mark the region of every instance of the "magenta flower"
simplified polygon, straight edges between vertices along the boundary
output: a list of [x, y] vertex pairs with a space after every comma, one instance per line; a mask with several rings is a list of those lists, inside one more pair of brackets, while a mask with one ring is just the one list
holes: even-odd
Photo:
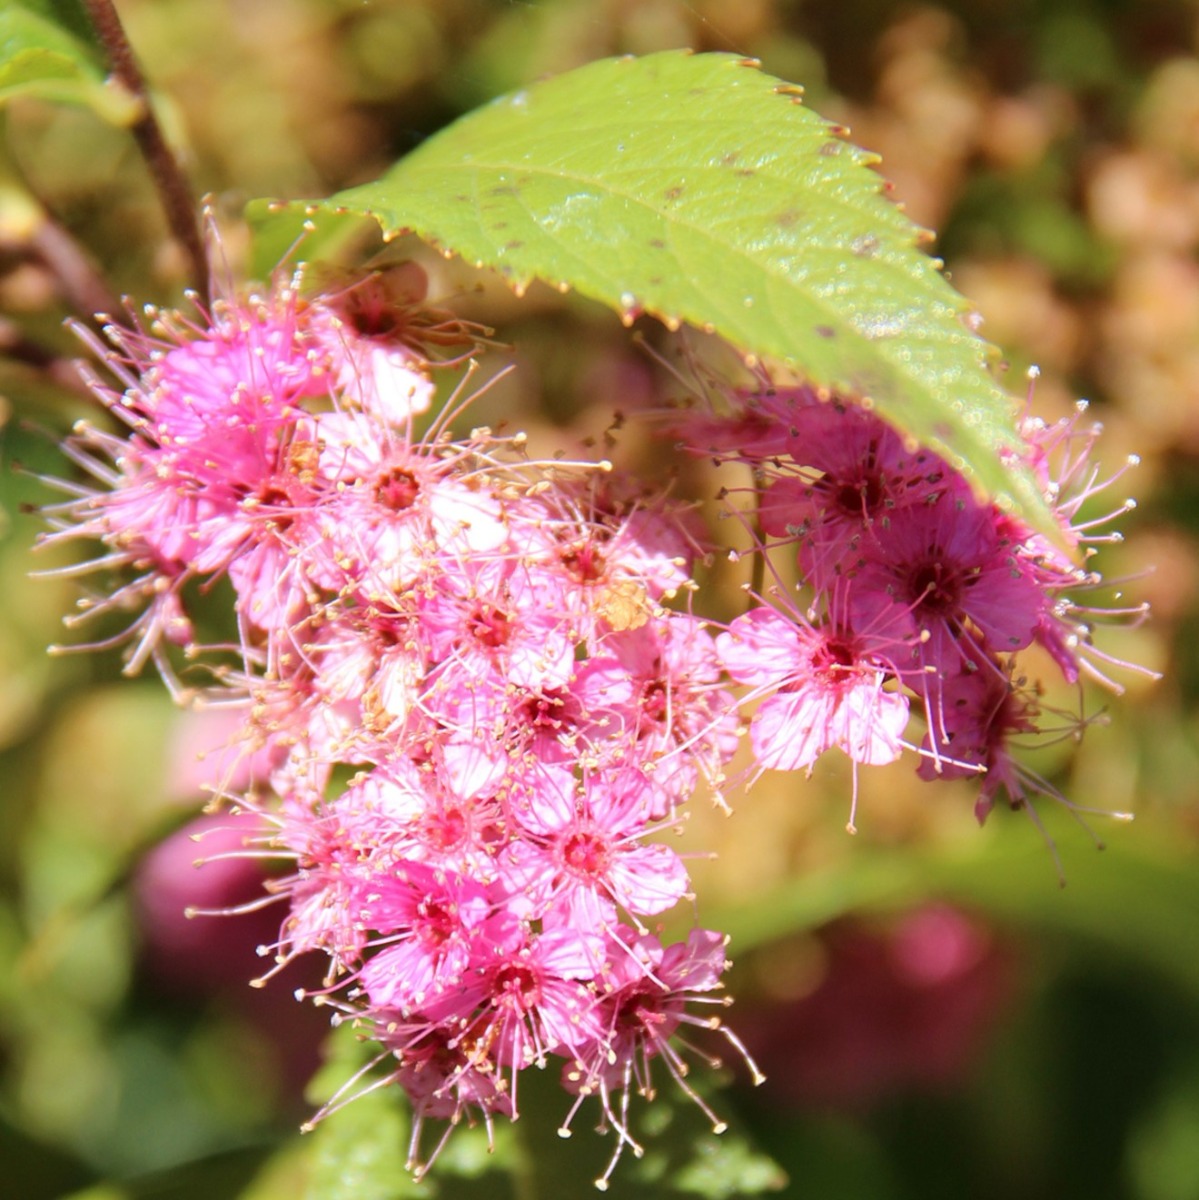
[[1032, 572], [1025, 567], [992, 510], [963, 499], [946, 497], [937, 503], [898, 510], [862, 546], [862, 564], [853, 576], [851, 606], [855, 621], [865, 625], [887, 613], [907, 622], [914, 640], [911, 660], [900, 669], [913, 673], [917, 690], [927, 672], [950, 672], [979, 662], [988, 650], [1006, 654], [1031, 644], [1047, 602]]
[[1031, 791], [1061, 798], [1053, 787], [1019, 762], [1012, 743], [1015, 736], [1036, 734], [1038, 710], [1035, 697], [1019, 687], [998, 663], [989, 663], [983, 670], [953, 675], [938, 684], [930, 699], [929, 730], [922, 745], [922, 758], [918, 773], [927, 780], [981, 776], [974, 814], [982, 825], [1002, 790], [1013, 808], [1025, 807]]
[[701, 1016], [688, 1010], [690, 1005], [721, 1003], [711, 995], [722, 987], [721, 976], [728, 965], [725, 958], [726, 939], [718, 933], [694, 928], [685, 942], [663, 947], [654, 935], [638, 934], [623, 927], [613, 935], [611, 961], [597, 1015], [600, 1035], [578, 1047], [574, 1061], [563, 1070], [563, 1085], [578, 1096], [560, 1131], [568, 1135], [572, 1119], [587, 1096], [598, 1095], [605, 1124], [615, 1131], [616, 1143], [605, 1171], [595, 1182], [598, 1189], [604, 1190], [627, 1145], [638, 1157], [643, 1151], [629, 1130], [628, 1109], [631, 1091], [653, 1098], [652, 1061], [660, 1057], [676, 1083], [709, 1119], [718, 1134], [727, 1127], [687, 1082], [689, 1066], [670, 1040], [680, 1025], [721, 1033], [748, 1065], [756, 1084], [764, 1078], [737, 1037], [714, 1016]]

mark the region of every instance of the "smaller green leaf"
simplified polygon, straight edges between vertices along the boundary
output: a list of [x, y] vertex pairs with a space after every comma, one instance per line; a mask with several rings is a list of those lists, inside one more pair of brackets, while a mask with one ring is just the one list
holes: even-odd
[[[430, 1191], [415, 1184], [405, 1164], [410, 1126], [402, 1091], [397, 1087], [386, 1087], [361, 1096], [319, 1122], [309, 1137], [309, 1176], [303, 1200], [400, 1200], [412, 1196], [428, 1196]], [[326, 1042], [327, 1061], [309, 1086], [309, 1094], [326, 1101], [364, 1065], [367, 1051], [349, 1026], [342, 1026]], [[357, 1090], [365, 1089], [367, 1082], [356, 1084]]]
[[[611, 1174], [610, 1193], [654, 1200], [688, 1194], [712, 1200], [776, 1192], [786, 1186], [787, 1176], [780, 1166], [755, 1145], [747, 1130], [734, 1122], [731, 1107], [720, 1094], [717, 1077], [710, 1069], [697, 1069], [686, 1082], [728, 1126], [718, 1135], [700, 1106], [674, 1083], [666, 1066], [659, 1059], [650, 1068], [657, 1085], [651, 1103], [634, 1096], [629, 1115], [629, 1132], [644, 1149], [640, 1156], [626, 1149]], [[603, 1137], [592, 1134], [599, 1122], [600, 1100], [593, 1097], [571, 1122], [572, 1136], [564, 1139], [558, 1131], [570, 1103], [555, 1069], [525, 1071], [519, 1080], [521, 1118], [512, 1128], [524, 1151], [517, 1165], [516, 1195], [534, 1194], [561, 1200], [586, 1200], [597, 1195], [595, 1182], [609, 1168], [615, 1147], [612, 1128]]]
[[76, 38], [85, 46], [98, 46], [94, 29], [88, 16], [83, 0], [6, 0], [5, 7], [18, 7], [39, 15]]
[[317, 225], [302, 208], [295, 206], [280, 209], [268, 201], [256, 200], [247, 207], [247, 216], [256, 229], [249, 271], [250, 278], [264, 282], [289, 262], [337, 263], [350, 247], [359, 245], [365, 237], [379, 238], [378, 225], [372, 218], [354, 214], [328, 215]]
[[414, 1182], [405, 1162], [409, 1131], [402, 1095], [396, 1088], [377, 1092], [354, 1101], [344, 1109], [321, 1122], [311, 1136], [310, 1172], [303, 1200], [402, 1200], [407, 1197], [430, 1196], [430, 1189]]
[[34, 98], [89, 108], [105, 121], [118, 126], [129, 126], [142, 112], [140, 101], [113, 80], [108, 79], [88, 47], [53, 21], [20, 5], [0, 10], [0, 105], [19, 98]]
[[756, 1149], [741, 1132], [730, 1132], [718, 1137], [710, 1133], [693, 1141], [693, 1159], [677, 1172], [673, 1180], [674, 1187], [680, 1191], [713, 1200], [780, 1191], [787, 1184], [786, 1176], [774, 1160]]

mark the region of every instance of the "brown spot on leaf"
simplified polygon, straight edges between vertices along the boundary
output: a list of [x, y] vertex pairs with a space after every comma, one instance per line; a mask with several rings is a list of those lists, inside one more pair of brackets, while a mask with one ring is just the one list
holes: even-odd
[[792, 227], [799, 223], [802, 215], [799, 209], [794, 208], [790, 208], [778, 214], [775, 218], [776, 223], [780, 226], [786, 228]]
[[671, 201], [679, 199], [684, 193], [685, 189], [683, 185], [679, 184], [667, 189], [664, 194], [664, 198]]
[[823, 338], [831, 338], [835, 336], [837, 330], [827, 325], [817, 325], [814, 330], [817, 335]]

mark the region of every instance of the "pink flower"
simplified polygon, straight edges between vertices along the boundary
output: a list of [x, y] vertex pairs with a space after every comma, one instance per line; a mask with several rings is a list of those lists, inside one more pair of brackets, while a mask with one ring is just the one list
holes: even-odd
[[770, 693], [753, 716], [750, 733], [755, 756], [763, 767], [786, 770], [808, 767], [826, 750], [836, 745], [858, 763], [877, 764], [893, 761], [902, 751], [902, 734], [908, 720], [908, 699], [901, 693], [883, 689], [890, 669], [884, 660], [872, 655], [871, 640], [842, 625], [828, 624], [818, 627], [796, 621], [762, 606], [736, 619], [716, 641], [723, 662], [734, 679], [753, 686], [757, 694]]
[[474, 957], [476, 941], [487, 938], [486, 923], [493, 910], [482, 885], [468, 878], [417, 863], [402, 862], [390, 871], [376, 874], [373, 890], [363, 901], [358, 913], [363, 924], [379, 932], [379, 949], [360, 970], [358, 979], [373, 1008], [396, 1009], [404, 1015], [424, 1007], [458, 984]]
[[726, 938], [715, 932], [693, 928], [685, 942], [663, 947], [656, 937], [620, 927], [611, 938], [610, 965], [596, 1016], [599, 1034], [577, 1047], [574, 1061], [563, 1069], [563, 1085], [578, 1096], [559, 1131], [566, 1133], [584, 1098], [597, 1095], [607, 1124], [614, 1130], [617, 1141], [605, 1172], [594, 1183], [604, 1191], [626, 1145], [639, 1157], [643, 1150], [629, 1132], [628, 1107], [631, 1091], [653, 1098], [652, 1059], [661, 1058], [678, 1086], [701, 1109], [718, 1134], [727, 1127], [687, 1081], [689, 1066], [670, 1040], [680, 1025], [721, 1033], [745, 1061], [756, 1084], [764, 1079], [740, 1041], [713, 1016], [688, 1012], [689, 1005], [715, 1002], [711, 994], [723, 987], [719, 979], [728, 965], [725, 959]]
[[[596, 1005], [590, 990], [580, 981], [593, 976], [604, 959], [600, 938], [563, 928], [535, 935], [529, 934], [490, 940], [482, 949], [459, 988], [428, 1007], [427, 1014], [439, 1023], [460, 1027], [464, 1044], [477, 1048], [475, 1053], [515, 1072], [528, 1066], [544, 1063], [551, 1053], [574, 1057], [576, 1048], [598, 1033]], [[516, 1105], [516, 1085], [511, 1090], [514, 1112]]]
[[587, 773], [578, 796], [569, 777], [545, 775], [537, 780], [517, 814], [524, 836], [511, 842], [503, 858], [502, 876], [516, 903], [530, 916], [542, 916], [580, 931], [599, 931], [615, 924], [615, 904], [632, 913], [655, 914], [666, 910], [685, 894], [689, 880], [679, 856], [665, 846], [638, 844], [657, 801], [650, 783], [640, 772], [628, 769], [607, 773]]

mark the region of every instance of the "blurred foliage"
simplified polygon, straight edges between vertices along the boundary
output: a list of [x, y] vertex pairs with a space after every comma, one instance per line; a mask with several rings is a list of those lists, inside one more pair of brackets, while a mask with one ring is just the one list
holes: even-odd
[[[1190, 0], [978, 0], [917, 6], [886, 0], [121, 0], [120, 9], [198, 191], [210, 193], [221, 235], [219, 278], [237, 278], [249, 249], [237, 216], [250, 196], [318, 196], [374, 178], [433, 131], [497, 93], [603, 55], [687, 46], [755, 54], [769, 72], [805, 83], [813, 106], [877, 152], [913, 220], [941, 230], [940, 254], [1010, 360], [1014, 391], [1029, 363], [1041, 365], [1034, 406], [1052, 419], [1085, 395], [1108, 428], [1099, 455], [1112, 469], [1135, 450], [1142, 464], [1120, 484], [1141, 499], [1124, 544], [1102, 548], [1104, 571], [1155, 606], [1148, 626], [1099, 635], [1106, 650], [1167, 672], [1158, 685], [1124, 673], [1127, 695], [1067, 691], [1045, 698], [1064, 712], [1106, 713], [1073, 754], [1077, 718], [1029, 761], [1084, 809], [1136, 811], [1135, 826], [1080, 813], [1110, 847], [1101, 856], [1061, 804], [1040, 806], [1070, 882], [1063, 892], [1040, 834], [1023, 815], [999, 812], [978, 832], [966, 786], [920, 784], [908, 763], [861, 774], [858, 838], [843, 833], [852, 783], [844, 763], [823, 760], [807, 783], [764, 777], [731, 817], [696, 810], [687, 843], [721, 858], [694, 863], [701, 921], [732, 930], [739, 1022], [773, 1079], [762, 1089], [717, 1093], [714, 1106], [740, 1115], [724, 1155], [695, 1157], [674, 1190], [716, 1196], [752, 1180], [769, 1152], [791, 1176], [786, 1194], [868, 1200], [942, 1196], [1178, 1200], [1199, 1196], [1199, 955], [1196, 943], [1199, 746], [1199, 492], [1199, 16]], [[28, 509], [56, 498], [38, 476], [69, 473], [55, 442], [89, 407], [62, 369], [0, 359], [3, 454], [0, 543], [0, 1141], [5, 1195], [96, 1200], [319, 1200], [345, 1182], [335, 1143], [365, 1122], [381, 1156], [355, 1195], [584, 1195], [610, 1148], [583, 1129], [560, 1143], [551, 1099], [549, 1121], [502, 1132], [491, 1160], [481, 1130], [452, 1139], [444, 1172], [415, 1189], [400, 1172], [407, 1118], [381, 1094], [354, 1103], [303, 1139], [295, 1131], [316, 1100], [302, 1096], [323, 1022], [301, 1022], [287, 977], [254, 992], [195, 950], [174, 974], [162, 970], [137, 886], [144, 848], [201, 807], [185, 782], [188, 732], [156, 681], [122, 682], [115, 654], [45, 656], [78, 593], [61, 553], [29, 553], [43, 520]], [[0, 324], [63, 356], [77, 352], [60, 323], [73, 299], [53, 265], [47, 231], [69, 231], [116, 293], [166, 303], [180, 299], [183, 271], [132, 143], [99, 112], [23, 95], [0, 113]], [[651, 392], [652, 367], [616, 321], [586, 303], [535, 289], [519, 304], [502, 285], [406, 244], [427, 265], [433, 290], [516, 346], [517, 373], [483, 399], [478, 418], [521, 422], [538, 439], [602, 435], [614, 408], [634, 408]], [[977, 949], [933, 989], [892, 970], [910, 917], [932, 900], [967, 913]], [[887, 1038], [946, 1044], [968, 998], [984, 996], [973, 1032], [941, 1078], [898, 1065]], [[814, 1093], [807, 1061], [848, 1080], [844, 1046], [880, 1065], [850, 1096]], [[656, 1160], [622, 1163], [613, 1188], [647, 1195]], [[819, 1006], [832, 987], [848, 988], [840, 1025]], [[374, 235], [348, 231], [344, 252], [377, 253]], [[666, 1106], [664, 1116], [706, 1136], [696, 1113]], [[652, 449], [630, 432], [625, 452], [652, 464]], [[42, 0], [23, 6], [44, 14], [77, 8]], [[504, 1182], [480, 1171], [489, 1160], [512, 1168]], [[711, 489], [699, 469], [679, 485]], [[884, 1019], [903, 1001], [906, 1025]]]

